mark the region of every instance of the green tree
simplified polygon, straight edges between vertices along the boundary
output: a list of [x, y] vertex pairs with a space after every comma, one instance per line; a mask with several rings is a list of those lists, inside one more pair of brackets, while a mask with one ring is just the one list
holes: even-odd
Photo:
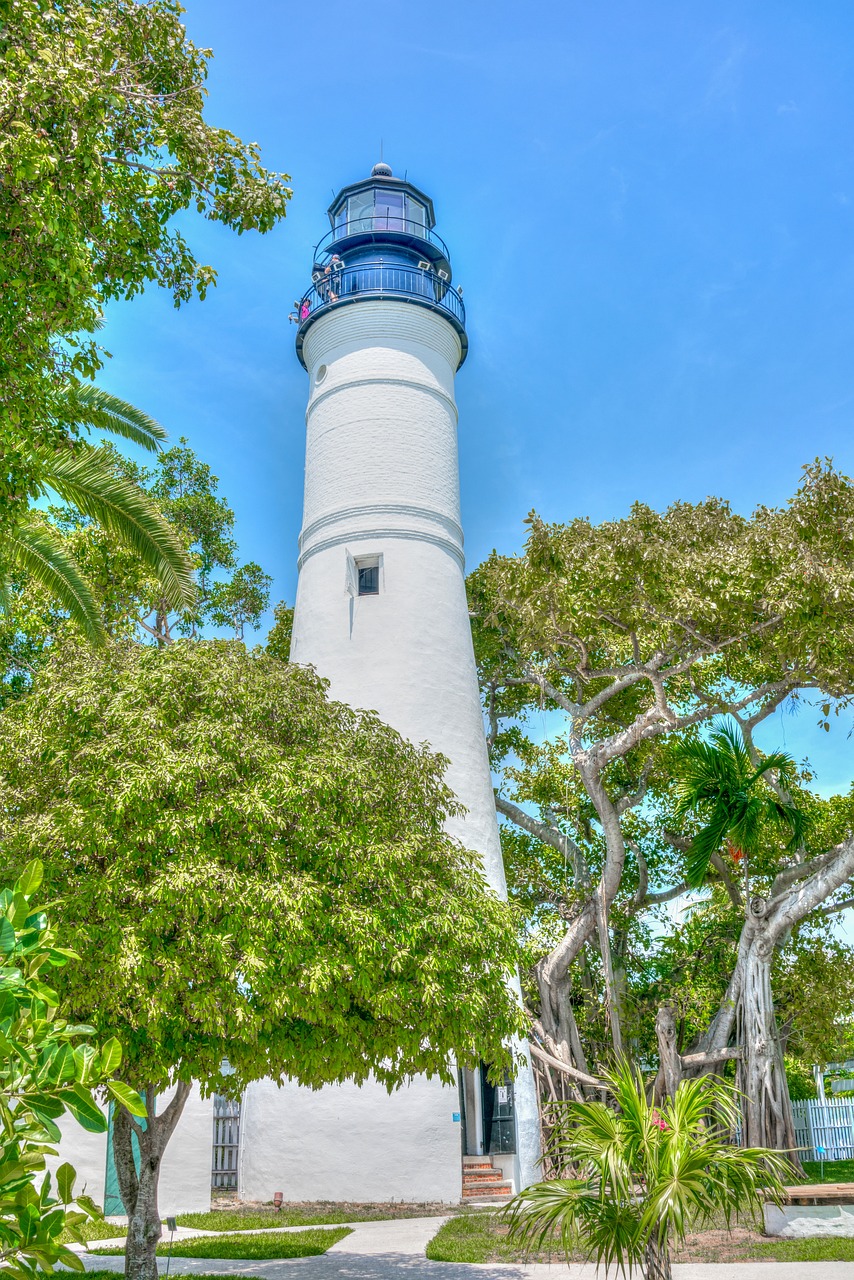
[[[240, 1091], [251, 1079], [287, 1076], [311, 1086], [372, 1075], [392, 1088], [414, 1072], [451, 1078], [451, 1062], [509, 1064], [508, 1042], [525, 1024], [507, 984], [517, 959], [511, 911], [486, 886], [477, 856], [450, 840], [443, 825], [457, 803], [442, 781], [445, 761], [403, 740], [374, 716], [327, 700], [325, 684], [315, 674], [234, 642], [180, 640], [163, 647], [118, 642], [103, 652], [58, 645], [27, 696], [9, 705], [0, 718], [4, 747], [0, 772], [0, 837], [7, 865], [17, 868], [37, 852], [44, 862], [46, 890], [62, 902], [63, 926], [81, 961], [63, 975], [62, 998], [77, 1015], [118, 1033], [125, 1048], [121, 1077], [150, 1100], [170, 1082], [178, 1086], [172, 1105], [143, 1130], [119, 1107], [113, 1137], [122, 1197], [130, 1217], [126, 1273], [135, 1280], [154, 1278], [158, 1235], [157, 1184], [162, 1153], [195, 1078], [208, 1090]], [[132, 1159], [132, 1131], [143, 1153], [138, 1174]], [[224, 1058], [234, 1073], [221, 1076]]]
[[[552, 916], [561, 919], [549, 950], [535, 963], [536, 1036], [573, 1081], [586, 1071], [577, 1015], [589, 976], [615, 1054], [624, 1048], [625, 939], [645, 914], [684, 892], [682, 833], [673, 829], [673, 772], [668, 757], [671, 742], [728, 712], [737, 722], [750, 753], [754, 729], [790, 698], [851, 699], [854, 688], [854, 589], [850, 569], [854, 532], [854, 484], [826, 463], [815, 462], [786, 506], [741, 516], [720, 499], [676, 504], [661, 514], [637, 503], [627, 517], [595, 525], [584, 518], [550, 526], [533, 514], [523, 556], [492, 556], [469, 578], [474, 633], [494, 768], [500, 774], [495, 805], [504, 819], [533, 840], [527, 847], [542, 863], [541, 845], [554, 853]], [[811, 911], [833, 908], [854, 871], [853, 825], [826, 840], [785, 854], [776, 879], [768, 866], [768, 898], [776, 902], [765, 924], [749, 926], [772, 949]], [[733, 1049], [735, 1011], [749, 966], [745, 955], [695, 1052], [722, 1058]], [[743, 901], [726, 860], [714, 853], [711, 872], [743, 910]]]
[[235, 514], [219, 490], [219, 479], [191, 448], [183, 436], [175, 446], [159, 454], [154, 468], [126, 464], [127, 475], [147, 491], [190, 554], [196, 570], [197, 592], [191, 608], [181, 608], [150, 578], [124, 576], [127, 586], [124, 599], [119, 602], [119, 617], [131, 618], [160, 645], [171, 643], [176, 635], [199, 637], [209, 626], [232, 629], [236, 637], [243, 640], [247, 627], [257, 630], [268, 605], [271, 579], [254, 561], [239, 565], [237, 544], [234, 535]]
[[[766, 899], [750, 894], [750, 866], [752, 858], [787, 839], [786, 850], [795, 851], [802, 845], [806, 824], [805, 815], [783, 787], [794, 771], [794, 760], [778, 751], [755, 761], [748, 751], [738, 726], [723, 720], [712, 729], [708, 741], [688, 737], [677, 743], [671, 755], [677, 772], [677, 821], [699, 816], [701, 824], [686, 850], [686, 881], [693, 889], [703, 885], [712, 856], [726, 848], [743, 869], [745, 910], [749, 929], [754, 915], [761, 920], [766, 910]], [[745, 980], [739, 994], [740, 1055], [737, 1078], [744, 1104], [748, 1141], [756, 1141], [759, 1135], [775, 1146], [795, 1151], [795, 1134], [782, 1045], [775, 1014], [771, 981], [772, 947], [747, 952]]]
[[511, 1237], [536, 1249], [557, 1240], [567, 1254], [579, 1243], [598, 1266], [616, 1265], [624, 1273], [639, 1268], [646, 1280], [672, 1280], [671, 1251], [693, 1229], [722, 1214], [729, 1225], [734, 1216], [756, 1212], [762, 1200], [780, 1199], [786, 1162], [779, 1154], [758, 1148], [737, 1147], [732, 1140], [739, 1111], [731, 1089], [711, 1077], [682, 1082], [675, 1094], [657, 1107], [648, 1102], [642, 1075], [624, 1064], [606, 1077], [611, 1106], [599, 1101], [565, 1104], [564, 1124], [557, 1140], [561, 1162], [579, 1166], [582, 1177], [541, 1182], [522, 1191], [511, 1204]]
[[107, 1127], [106, 1113], [92, 1094], [98, 1085], [136, 1117], [146, 1115], [141, 1098], [124, 1083], [109, 1078], [121, 1065], [122, 1049], [115, 1037], [107, 1040], [99, 1050], [90, 1040], [93, 1028], [68, 1022], [54, 989], [44, 980], [51, 970], [57, 975], [78, 956], [59, 944], [46, 915], [33, 901], [42, 881], [42, 865], [36, 860], [25, 867], [14, 886], [0, 890], [0, 1035], [2, 1042], [0, 1080], [0, 1273], [18, 1280], [51, 1272], [57, 1264], [83, 1272], [83, 1260], [64, 1243], [66, 1236], [85, 1244], [84, 1223], [103, 1214], [86, 1195], [74, 1196], [75, 1170], [66, 1162], [58, 1167], [54, 1178], [44, 1172], [48, 1155], [54, 1157], [61, 1132], [56, 1121], [68, 1112], [88, 1131], [103, 1132]]
[[177, 0], [0, 0], [0, 238], [0, 450], [0, 522], [12, 520], [38, 484], [40, 449], [61, 446], [69, 434], [61, 406], [65, 386], [94, 376], [103, 360], [94, 338], [107, 300], [132, 297], [152, 282], [170, 290], [177, 304], [205, 291], [215, 280], [215, 271], [199, 262], [174, 222], [175, 215], [189, 209], [238, 231], [266, 231], [284, 216], [290, 193], [285, 176], [264, 170], [256, 147], [205, 120], [206, 77], [211, 50], [198, 48], [187, 38]]
[[734, 859], [742, 864], [746, 899], [749, 894], [749, 860], [778, 835], [787, 838], [786, 849], [796, 850], [802, 842], [806, 817], [786, 793], [781, 793], [775, 775], [790, 776], [795, 769], [793, 758], [780, 751], [763, 757], [757, 766], [750, 757], [738, 726], [725, 720], [715, 724], [707, 739], [683, 738], [670, 755], [677, 771], [676, 786], [678, 801], [674, 816], [679, 823], [690, 816], [701, 816], [702, 825], [692, 838], [685, 857], [685, 878], [690, 889], [703, 886], [713, 855], [726, 847]]
[[[79, 441], [71, 448], [43, 448], [39, 455], [40, 471], [39, 492], [53, 491], [85, 518], [97, 521], [106, 539], [119, 542], [159, 584], [166, 597], [186, 609], [192, 607], [196, 595], [190, 562], [177, 537], [141, 488], [117, 468], [115, 451]], [[25, 572], [57, 601], [92, 643], [102, 644], [106, 637], [101, 615], [90, 584], [56, 529], [39, 510], [32, 508], [11, 528], [0, 528], [0, 571], [14, 567]], [[82, 428], [99, 430], [128, 439], [154, 452], [166, 437], [162, 426], [133, 406], [97, 388], [68, 388], [65, 393], [64, 420], [78, 432]]]
[[[107, 458], [125, 485], [136, 487], [146, 500], [195, 572], [195, 595], [190, 599], [174, 600], [149, 565], [95, 521], [71, 507], [50, 507], [41, 517], [48, 532], [66, 559], [71, 559], [93, 598], [100, 628], [113, 638], [146, 636], [161, 644], [170, 643], [176, 634], [197, 637], [211, 626], [228, 626], [241, 636], [249, 626], [257, 629], [268, 603], [269, 579], [257, 564], [239, 565], [232, 508], [218, 490], [218, 480], [182, 438], [175, 446], [159, 451], [152, 466], [142, 466], [123, 457], [106, 444]], [[8, 613], [0, 621], [0, 663], [3, 669], [0, 704], [27, 691], [53, 640], [69, 629], [69, 617], [33, 577], [19, 571], [13, 576]]]
[[294, 609], [281, 600], [274, 608], [274, 624], [268, 635], [266, 647], [269, 654], [284, 662], [289, 662], [292, 638]]

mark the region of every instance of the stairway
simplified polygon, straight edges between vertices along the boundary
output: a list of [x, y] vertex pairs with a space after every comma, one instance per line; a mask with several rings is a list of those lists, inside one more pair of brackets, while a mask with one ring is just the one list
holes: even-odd
[[490, 1156], [463, 1156], [462, 1196], [464, 1203], [505, 1203], [512, 1196], [512, 1185], [504, 1180], [502, 1171], [493, 1167], [492, 1160]]

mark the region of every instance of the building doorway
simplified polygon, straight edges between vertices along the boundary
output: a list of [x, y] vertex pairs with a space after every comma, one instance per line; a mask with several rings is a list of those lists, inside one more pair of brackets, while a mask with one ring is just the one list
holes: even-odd
[[464, 1155], [516, 1154], [516, 1125], [513, 1081], [507, 1077], [498, 1086], [488, 1081], [488, 1068], [483, 1064], [475, 1071], [461, 1071], [460, 1089], [463, 1112], [463, 1151]]

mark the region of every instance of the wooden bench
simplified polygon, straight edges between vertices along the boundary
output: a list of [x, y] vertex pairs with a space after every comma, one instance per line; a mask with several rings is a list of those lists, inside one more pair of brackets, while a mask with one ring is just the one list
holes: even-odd
[[835, 1184], [805, 1184], [784, 1187], [784, 1193], [783, 1204], [798, 1205], [828, 1205], [841, 1204], [854, 1205], [854, 1183], [839, 1183]]
[[854, 1183], [806, 1184], [785, 1187], [781, 1204], [767, 1203], [763, 1206], [765, 1230], [768, 1235], [787, 1238], [803, 1238], [827, 1236], [854, 1237]]

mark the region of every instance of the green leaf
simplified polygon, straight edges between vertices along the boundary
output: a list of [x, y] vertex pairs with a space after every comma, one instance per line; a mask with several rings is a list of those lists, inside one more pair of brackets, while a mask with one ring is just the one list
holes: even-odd
[[36, 858], [25, 867], [15, 886], [15, 892], [20, 893], [29, 898], [36, 892], [42, 883], [44, 871], [43, 863]]
[[82, 1085], [77, 1085], [70, 1089], [63, 1089], [58, 1095], [70, 1112], [82, 1127], [92, 1132], [104, 1132], [108, 1126], [107, 1117], [94, 1101], [89, 1092]]
[[4, 916], [0, 919], [0, 951], [9, 954], [14, 950], [16, 942], [16, 933], [14, 928], [9, 919]]
[[113, 1037], [104, 1043], [100, 1051], [99, 1068], [103, 1075], [110, 1075], [120, 1066], [122, 1058], [122, 1047], [117, 1038]]
[[147, 1117], [147, 1109], [144, 1101], [140, 1094], [122, 1082], [114, 1080], [107, 1082], [106, 1088], [113, 1098], [127, 1109], [133, 1116], [143, 1118]]
[[99, 1220], [104, 1219], [104, 1214], [103, 1209], [86, 1194], [82, 1194], [77, 1197], [76, 1203], [92, 1218]]
[[58, 1193], [64, 1204], [69, 1205], [74, 1199], [74, 1186], [76, 1179], [76, 1172], [70, 1163], [65, 1162], [56, 1169], [56, 1177]]

